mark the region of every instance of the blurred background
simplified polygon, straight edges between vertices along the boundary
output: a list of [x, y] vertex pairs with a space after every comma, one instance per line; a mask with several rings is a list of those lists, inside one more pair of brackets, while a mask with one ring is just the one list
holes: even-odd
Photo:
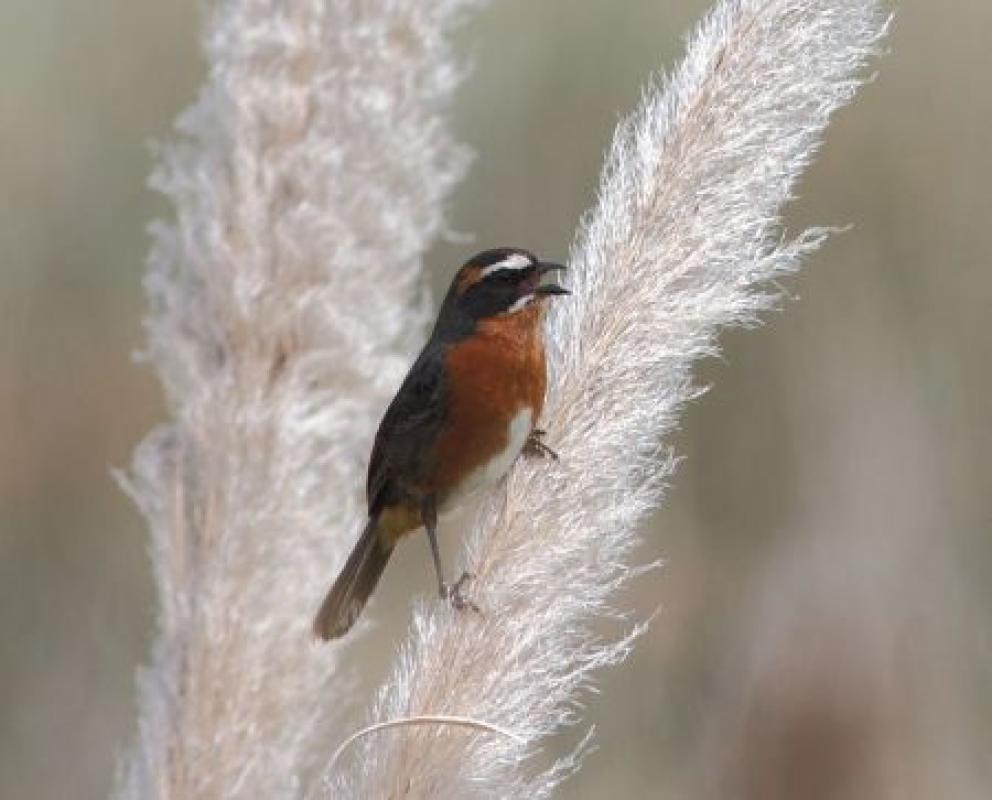
[[[602, 693], [589, 699], [588, 719], [597, 726], [599, 747], [562, 797], [801, 798], [979, 798], [992, 786], [992, 428], [988, 395], [992, 387], [992, 148], [988, 146], [992, 112], [992, 5], [982, 0], [901, 3], [880, 74], [838, 118], [789, 215], [789, 226], [850, 223], [787, 286], [790, 297], [761, 330], [724, 335], [724, 357], [701, 366], [700, 379], [714, 388], [688, 411], [676, 444], [686, 459], [662, 509], [645, 528], [644, 559], [665, 558], [665, 571], [641, 579], [627, 600], [644, 614], [662, 609], [627, 665], [602, 675]], [[197, 2], [7, 0], [0, 7], [0, 798], [101, 798], [108, 793], [116, 760], [135, 732], [134, 674], [151, 645], [153, 598], [143, 522], [109, 474], [165, 412], [155, 379], [131, 354], [142, 345], [142, 275], [147, 222], [169, 209], [143, 185], [153, 159], [149, 140], [167, 136], [174, 116], [191, 101], [204, 71], [197, 47]], [[579, 214], [591, 204], [601, 158], [619, 116], [632, 107], [649, 73], [679, 57], [682, 35], [708, 5], [702, 0], [499, 0], [462, 29], [459, 48], [475, 68], [456, 105], [456, 129], [479, 155], [452, 203], [452, 225], [474, 243], [440, 243], [430, 258], [437, 291], [467, 250], [511, 242], [564, 258]], [[409, 547], [373, 611], [383, 619], [369, 643], [370, 683], [382, 679], [406, 613], [427, 548]]]

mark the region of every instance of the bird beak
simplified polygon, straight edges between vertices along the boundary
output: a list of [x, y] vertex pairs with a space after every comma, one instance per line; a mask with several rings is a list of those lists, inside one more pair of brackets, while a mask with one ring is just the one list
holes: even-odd
[[568, 270], [564, 265], [552, 262], [543, 262], [537, 262], [536, 266], [537, 274], [542, 276], [550, 272], [558, 271], [563, 272]]
[[[562, 286], [553, 283], [538, 286], [535, 291], [535, 295], [542, 296], [567, 295], [571, 293]], [[536, 266], [538, 276], [543, 276], [551, 272], [562, 272], [566, 271], [566, 266], [552, 262], [539, 262]]]

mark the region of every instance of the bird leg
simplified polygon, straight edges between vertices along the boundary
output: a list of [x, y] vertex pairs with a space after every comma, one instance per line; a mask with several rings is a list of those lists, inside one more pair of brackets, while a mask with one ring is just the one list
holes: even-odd
[[439, 593], [442, 598], [446, 596], [445, 585], [438, 544], [436, 534], [437, 516], [436, 503], [433, 495], [428, 495], [422, 500], [421, 509], [421, 515], [428, 537], [439, 586]]
[[531, 457], [550, 458], [555, 461], [559, 460], [557, 453], [544, 443], [543, 438], [546, 434], [546, 430], [535, 428], [531, 432], [526, 441], [522, 451], [525, 456]]
[[423, 499], [421, 506], [421, 517], [427, 533], [438, 581], [438, 589], [440, 597], [449, 601], [453, 607], [459, 611], [469, 609], [479, 612], [477, 605], [462, 594], [462, 586], [473, 577], [470, 573], [466, 572], [453, 584], [447, 584], [444, 580], [436, 532], [437, 520], [436, 500], [432, 494]]

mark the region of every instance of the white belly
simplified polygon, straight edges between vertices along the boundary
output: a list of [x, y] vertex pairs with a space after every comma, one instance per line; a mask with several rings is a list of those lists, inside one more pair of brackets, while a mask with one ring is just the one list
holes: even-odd
[[507, 431], [507, 444], [504, 450], [477, 468], [464, 480], [446, 505], [454, 505], [467, 495], [495, 484], [506, 474], [522, 451], [532, 429], [532, 410], [523, 408], [510, 422]]

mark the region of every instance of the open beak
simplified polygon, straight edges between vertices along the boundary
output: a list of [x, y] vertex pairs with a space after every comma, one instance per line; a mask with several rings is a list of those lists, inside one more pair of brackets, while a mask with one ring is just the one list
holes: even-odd
[[[566, 295], [570, 294], [569, 290], [555, 283], [542, 284], [536, 288], [535, 293], [539, 297], [543, 296]], [[566, 266], [552, 262], [539, 262], [536, 266], [538, 276], [543, 276], [551, 272], [562, 272], [566, 271]]]

